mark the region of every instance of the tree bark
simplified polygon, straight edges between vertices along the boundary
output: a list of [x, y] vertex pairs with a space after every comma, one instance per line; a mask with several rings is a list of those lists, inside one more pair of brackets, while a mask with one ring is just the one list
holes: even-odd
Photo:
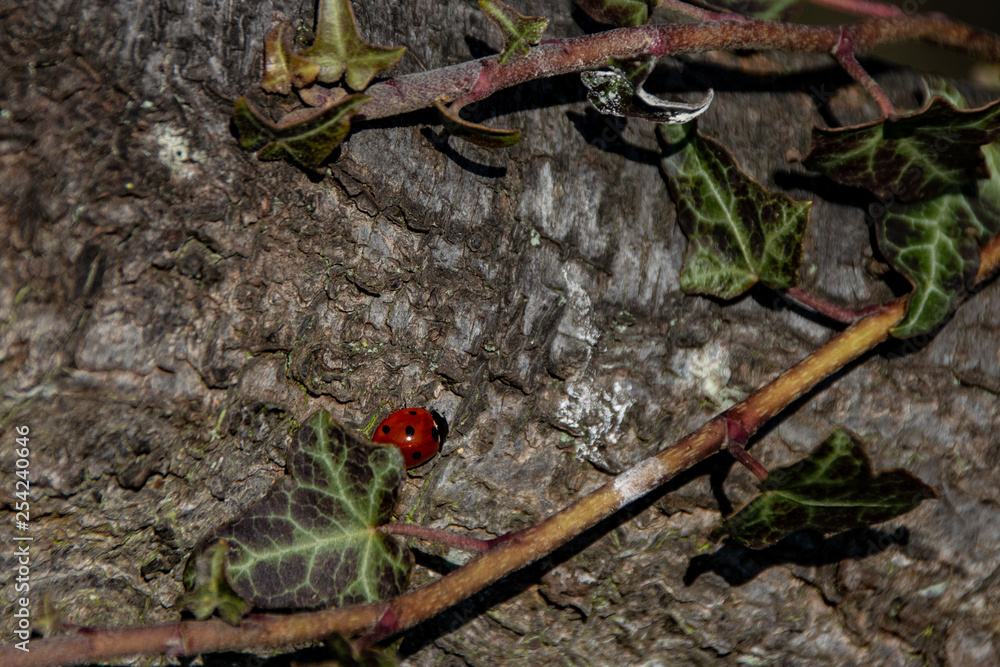
[[[728, 407], [827, 340], [830, 328], [761, 288], [730, 304], [683, 295], [677, 285], [685, 245], [660, 170], [652, 124], [602, 117], [589, 107], [577, 76], [519, 85], [478, 105], [476, 121], [522, 130], [523, 142], [503, 152], [487, 152], [445, 136], [432, 111], [357, 125], [323, 178], [240, 151], [229, 126], [232, 101], [245, 93], [276, 117], [289, 103], [258, 90], [263, 37], [278, 19], [312, 28], [312, 2], [139, 0], [119, 3], [38, 2], [0, 8], [4, 68], [0, 72], [0, 233], [10, 241], [0, 249], [0, 490], [12, 507], [15, 428], [31, 428], [31, 599], [49, 592], [69, 624], [121, 626], [173, 620], [183, 560], [199, 538], [262, 496], [282, 471], [291, 431], [319, 408], [358, 426], [406, 405], [434, 406], [451, 424], [441, 455], [410, 474], [400, 511], [419, 523], [489, 537], [536, 522]], [[942, 497], [887, 525], [821, 540], [800, 535], [761, 553], [707, 542], [712, 525], [754, 494], [754, 477], [720, 456], [564, 549], [405, 635], [400, 652], [409, 664], [609, 664], [666, 658], [682, 665], [757, 660], [774, 665], [964, 663], [997, 660], [998, 463], [1000, 290], [994, 281], [968, 301], [941, 332], [916, 346], [888, 345], [847, 370], [775, 422], [752, 450], [770, 468], [801, 458], [839, 424], [867, 438], [877, 468], [905, 467], [939, 489]], [[885, 280], [864, 214], [868, 201], [811, 176], [787, 155], [807, 150], [810, 126], [873, 120], [877, 109], [828, 57], [710, 54], [661, 62], [649, 89], [692, 100], [715, 87], [716, 102], [700, 121], [701, 130], [726, 142], [753, 176], [800, 199], [815, 199], [801, 276], [804, 287], [849, 308], [889, 301], [901, 281]], [[500, 38], [473, 3], [354, 3], [363, 36], [373, 43], [409, 47], [392, 75], [445, 66], [490, 52]], [[552, 19], [546, 37], [574, 36], [595, 26], [569, 3], [536, 0], [517, 9]], [[919, 76], [868, 62], [899, 110], [918, 106]], [[415, 586], [466, 556], [414, 542], [421, 555]], [[14, 591], [4, 586], [2, 642], [10, 641]]]

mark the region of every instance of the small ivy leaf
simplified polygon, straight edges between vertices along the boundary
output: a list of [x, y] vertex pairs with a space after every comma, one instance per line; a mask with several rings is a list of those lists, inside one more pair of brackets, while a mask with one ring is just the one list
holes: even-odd
[[594, 20], [604, 24], [620, 27], [625, 27], [643, 25], [648, 22], [651, 9], [656, 3], [643, 0], [575, 0], [577, 5]]
[[786, 195], [772, 192], [740, 169], [733, 156], [724, 145], [701, 135], [693, 125], [659, 125], [660, 136], [667, 145], [661, 162], [677, 209], [678, 221], [688, 240], [680, 282], [683, 292], [713, 295], [723, 299], [735, 298], [760, 281], [772, 289], [783, 289], [796, 285], [801, 261], [801, 247], [812, 203], [795, 201]]
[[239, 98], [234, 105], [234, 122], [239, 134], [241, 147], [247, 150], [260, 150], [259, 156], [260, 160], [272, 160], [285, 159], [292, 163], [312, 168], [322, 163], [345, 138], [350, 128], [350, 117], [371, 98], [361, 95], [349, 95], [330, 107], [311, 109], [300, 109], [276, 124], [267, 119], [245, 98]]
[[707, 110], [714, 98], [714, 90], [710, 89], [702, 101], [693, 104], [662, 100], [644, 90], [641, 85], [634, 85], [621, 70], [613, 71], [590, 71], [581, 73], [581, 78], [588, 91], [588, 98], [602, 114], [623, 117], [640, 118], [660, 123], [683, 124], [696, 118]]
[[800, 3], [798, 0], [693, 0], [692, 3], [713, 11], [725, 13], [734, 13], [763, 20], [773, 20], [786, 21], [795, 14]]
[[266, 92], [288, 94], [292, 87], [300, 88], [310, 85], [319, 75], [319, 65], [313, 61], [303, 57], [294, 52], [291, 41], [292, 27], [286, 23], [279, 23], [271, 31], [265, 41], [264, 75], [262, 81], [262, 87]]
[[521, 137], [520, 131], [515, 130], [495, 129], [487, 126], [470, 122], [459, 117], [457, 111], [454, 112], [444, 106], [438, 101], [434, 105], [439, 113], [445, 129], [451, 134], [473, 144], [486, 148], [503, 148], [511, 146], [518, 142]]
[[336, 82], [346, 72], [345, 79], [348, 86], [354, 90], [363, 90], [377, 73], [395, 64], [405, 52], [405, 47], [383, 47], [370, 44], [360, 37], [350, 0], [319, 0], [316, 25], [316, 38], [310, 47], [299, 54], [319, 64], [318, 79], [326, 84]]
[[517, 59], [527, 56], [530, 51], [530, 46], [538, 43], [549, 22], [547, 18], [538, 16], [525, 16], [499, 0], [479, 0], [479, 6], [486, 16], [500, 29], [504, 39], [504, 48], [499, 58], [499, 64], [504, 65], [512, 59]]
[[989, 176], [981, 147], [996, 140], [1000, 134], [1000, 99], [977, 110], [960, 110], [942, 97], [934, 96], [922, 111], [858, 126], [835, 129], [813, 129], [811, 152], [801, 161], [807, 168], [822, 173], [838, 183], [870, 190], [884, 200], [907, 202], [931, 198], [949, 189]]
[[186, 593], [178, 599], [176, 605], [193, 613], [197, 619], [204, 620], [218, 610], [218, 615], [231, 624], [236, 625], [244, 615], [250, 611], [252, 605], [237, 594], [230, 585], [226, 573], [226, 563], [229, 546], [225, 540], [218, 540], [200, 552], [191, 557], [186, 564], [183, 576]]
[[893, 470], [874, 475], [862, 442], [841, 429], [837, 429], [807, 458], [793, 465], [773, 471], [760, 486], [762, 493], [737, 513], [725, 520], [715, 533], [716, 537], [727, 534], [749, 548], [760, 549], [773, 545], [789, 534], [804, 529], [813, 529], [827, 535], [886, 521], [911, 511], [925, 499], [938, 497], [935, 490], [905, 470]]
[[331, 655], [337, 667], [399, 667], [399, 661], [378, 647], [371, 647], [355, 650], [349, 641], [340, 634], [334, 634], [325, 640], [325, 644]]
[[298, 432], [287, 456], [288, 476], [277, 482], [268, 495], [215, 534], [228, 543], [227, 573], [233, 589], [239, 596], [260, 608], [313, 608], [362, 604], [384, 599], [400, 593], [407, 586], [413, 563], [413, 553], [376, 528], [390, 519], [398, 501], [399, 487], [404, 475], [403, 457], [398, 448], [374, 445], [358, 438], [333, 421], [327, 412], [316, 412]]

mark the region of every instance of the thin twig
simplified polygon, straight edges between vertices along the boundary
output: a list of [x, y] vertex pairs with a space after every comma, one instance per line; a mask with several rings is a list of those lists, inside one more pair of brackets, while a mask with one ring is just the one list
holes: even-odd
[[766, 468], [742, 446], [731, 442], [727, 445], [727, 449], [734, 458], [756, 476], [761, 482], [768, 478], [769, 474]]
[[860, 312], [839, 306], [798, 287], [792, 287], [784, 291], [785, 297], [789, 300], [835, 321], [847, 324], [851, 323], [858, 319]]
[[856, 58], [856, 48], [851, 34], [846, 29], [841, 32], [841, 37], [831, 52], [833, 56], [845, 71], [854, 79], [861, 84], [873, 99], [877, 102], [883, 117], [887, 118], [895, 114], [894, 106], [883, 89], [861, 65]]
[[756, 476], [761, 481], [765, 480], [769, 475], [767, 468], [747, 451], [746, 445], [749, 440], [749, 434], [743, 425], [738, 421], [726, 419], [726, 445], [728, 450], [733, 457]]

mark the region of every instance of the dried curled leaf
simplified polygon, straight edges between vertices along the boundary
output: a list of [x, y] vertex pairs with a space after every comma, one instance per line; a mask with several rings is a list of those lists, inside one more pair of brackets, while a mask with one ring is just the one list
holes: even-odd
[[320, 165], [344, 139], [350, 128], [350, 118], [369, 98], [362, 95], [349, 95], [330, 107], [312, 109], [303, 109], [276, 125], [266, 118], [244, 97], [239, 98], [234, 105], [234, 120], [239, 136], [241, 147], [246, 150], [259, 150], [259, 159], [264, 160], [285, 159], [292, 163], [312, 168]]
[[925, 499], [938, 497], [935, 490], [904, 470], [892, 470], [875, 475], [861, 441], [838, 428], [814, 452], [794, 465], [774, 470], [760, 486], [762, 494], [724, 522], [715, 534], [728, 534], [746, 546], [757, 550], [773, 545], [789, 534], [807, 528], [830, 534], [886, 521], [911, 511]]
[[581, 73], [581, 79], [588, 91], [588, 98], [602, 114], [615, 116], [640, 118], [660, 123], [682, 124], [692, 121], [707, 110], [714, 98], [714, 90], [710, 89], [704, 99], [696, 104], [662, 100], [644, 90], [642, 85], [652, 68], [653, 60], [626, 63], [629, 69], [623, 69], [623, 64], [611, 63], [612, 71], [590, 71]]
[[515, 130], [495, 129], [487, 126], [470, 122], [459, 117], [457, 113], [445, 107], [439, 102], [435, 102], [434, 106], [438, 111], [445, 129], [451, 134], [473, 144], [486, 148], [503, 148], [511, 146], [518, 142], [521, 137], [520, 131]]
[[312, 45], [299, 54], [304, 57], [316, 62], [320, 67], [318, 79], [326, 84], [336, 82], [343, 75], [348, 86], [353, 90], [362, 91], [377, 73], [395, 64], [405, 52], [405, 47], [383, 47], [370, 44], [360, 37], [350, 0], [319, 0], [316, 25], [316, 36]]
[[525, 16], [499, 0], [479, 0], [479, 6], [486, 16], [500, 29], [504, 39], [504, 48], [499, 58], [499, 62], [502, 66], [511, 60], [527, 56], [530, 51], [530, 46], [538, 43], [549, 22], [547, 18], [539, 16]]
[[661, 162], [678, 212], [678, 222], [689, 239], [681, 275], [681, 288], [686, 292], [712, 295], [724, 299], [735, 298], [759, 281], [776, 290], [796, 285], [801, 261], [801, 246], [812, 203], [795, 201], [783, 194], [771, 192], [741, 169], [725, 146], [698, 133], [693, 125], [660, 125], [661, 138], [668, 144]]
[[271, 31], [265, 41], [264, 74], [261, 87], [267, 92], [288, 94], [292, 87], [300, 88], [310, 85], [317, 78], [320, 68], [317, 63], [301, 56], [293, 50], [291, 41], [292, 27], [286, 23], [279, 23]]

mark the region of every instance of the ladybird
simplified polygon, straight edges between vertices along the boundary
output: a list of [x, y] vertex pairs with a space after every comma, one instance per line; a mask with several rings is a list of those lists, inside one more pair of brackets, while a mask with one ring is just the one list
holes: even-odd
[[441, 444], [443, 429], [438, 427], [442, 417], [422, 408], [405, 408], [392, 414], [379, 424], [372, 437], [372, 442], [380, 444], [392, 444], [398, 446], [402, 452], [406, 467], [410, 468], [424, 463], [438, 452]]

